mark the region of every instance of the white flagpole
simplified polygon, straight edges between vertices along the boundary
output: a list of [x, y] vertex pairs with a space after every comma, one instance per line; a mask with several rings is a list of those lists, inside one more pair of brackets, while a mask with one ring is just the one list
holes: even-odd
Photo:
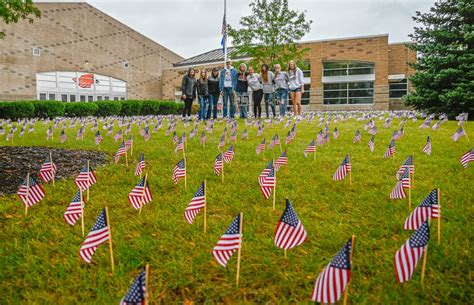
[[225, 36], [223, 37], [224, 41], [224, 67], [227, 60], [228, 53], [227, 52], [227, 27], [226, 10], [226, 0], [224, 0], [224, 11], [225, 29]]

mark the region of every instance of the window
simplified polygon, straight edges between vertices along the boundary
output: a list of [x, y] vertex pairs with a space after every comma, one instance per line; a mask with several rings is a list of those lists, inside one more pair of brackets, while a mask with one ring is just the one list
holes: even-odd
[[119, 100], [119, 98], [118, 97], [114, 97], [114, 100]]
[[128, 61], [124, 61], [123, 63], [123, 67], [126, 68], [130, 67], [129, 66], [129, 65]]
[[323, 98], [324, 104], [369, 104], [373, 103], [374, 87], [374, 82], [345, 82], [343, 83], [331, 83], [323, 85]]
[[104, 99], [105, 100], [107, 101], [110, 100], [109, 96], [105, 96]]
[[303, 105], [308, 105], [310, 101], [310, 84], [305, 84], [304, 87], [304, 93], [302, 94], [301, 103]]
[[97, 96], [97, 101], [102, 101], [102, 96]]
[[92, 102], [93, 100], [93, 96], [89, 95], [88, 98], [88, 102]]
[[75, 102], [76, 100], [76, 95], [70, 95], [69, 98], [70, 98], [70, 102]]
[[408, 94], [408, 83], [407, 79], [400, 79], [402, 80], [394, 81], [390, 81], [389, 84], [389, 98], [401, 98], [406, 95]]
[[80, 95], [80, 100], [81, 102], [85, 102], [86, 100], [86, 96], [84, 95]]
[[374, 63], [354, 62], [323, 62], [323, 76], [336, 76], [359, 75], [363, 75], [374, 74]]
[[46, 100], [46, 93], [40, 93], [39, 95], [39, 99], [42, 100]]
[[52, 101], [56, 100], [56, 95], [54, 93], [50, 93], [49, 96], [48, 100], [49, 99], [50, 100], [54, 100]]
[[63, 102], [67, 102], [68, 100], [68, 95], [66, 94], [61, 94], [61, 101]]
[[34, 48], [33, 49], [33, 55], [36, 56], [40, 56], [41, 54], [41, 49], [36, 47]]
[[120, 100], [125, 100], [125, 97], [121, 97]]

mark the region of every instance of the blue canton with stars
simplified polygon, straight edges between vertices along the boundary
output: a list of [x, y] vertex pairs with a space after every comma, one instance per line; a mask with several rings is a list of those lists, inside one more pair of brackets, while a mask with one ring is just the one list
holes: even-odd
[[104, 208], [99, 216], [96, 221], [91, 231], [94, 231], [102, 229], [106, 227], [107, 227], [106, 215], [105, 208]]
[[286, 204], [286, 208], [282, 216], [281, 221], [288, 225], [295, 227], [298, 225], [299, 221], [298, 217], [292, 206], [291, 202], [287, 199]]
[[202, 182], [202, 183], [196, 192], [194, 196], [195, 197], [200, 197], [204, 196], [204, 182]]
[[433, 189], [430, 194], [426, 197], [420, 205], [420, 207], [430, 207], [433, 205], [438, 205], [437, 198], [437, 189]]
[[342, 269], [351, 269], [350, 260], [351, 247], [352, 247], [351, 243], [351, 239], [349, 239], [349, 241], [343, 246], [332, 260], [330, 264], [331, 267]]
[[146, 272], [144, 269], [140, 274], [134, 281], [132, 285], [129, 289], [122, 302], [122, 304], [136, 304], [144, 301], [145, 299], [145, 295], [144, 291], [146, 286]]
[[427, 245], [430, 237], [430, 234], [428, 221], [425, 221], [420, 227], [420, 228], [416, 230], [414, 234], [410, 237], [409, 242], [411, 247], [423, 247]]
[[231, 224], [227, 229], [225, 233], [226, 234], [239, 234], [240, 218], [240, 214], [238, 214]]
[[182, 160], [178, 162], [176, 166], [182, 169], [186, 168], [185, 167], [185, 159], [182, 159]]

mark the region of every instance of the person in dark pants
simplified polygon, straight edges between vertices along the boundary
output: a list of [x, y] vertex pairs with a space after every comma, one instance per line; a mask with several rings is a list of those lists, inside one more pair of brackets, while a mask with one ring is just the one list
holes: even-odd
[[185, 102], [185, 106], [183, 110], [183, 118], [189, 117], [191, 114], [191, 110], [193, 101], [196, 97], [197, 88], [196, 83], [197, 85], [197, 81], [194, 76], [195, 72], [194, 68], [190, 68], [187, 73], [183, 78], [181, 87], [182, 95], [181, 99]]
[[199, 104], [199, 114], [198, 116], [199, 120], [204, 120], [206, 117], [206, 108], [209, 104], [209, 98], [208, 83], [207, 72], [204, 68], [200, 73], [200, 77], [197, 81], [197, 88]]
[[220, 84], [219, 82], [221, 94], [223, 98], [223, 117], [226, 118], [229, 111], [230, 118], [234, 118], [235, 110], [234, 102], [235, 98], [235, 90], [237, 81], [237, 77], [238, 71], [232, 66], [232, 62], [229, 58], [226, 62], [225, 67], [221, 70], [220, 75]]
[[236, 90], [238, 106], [239, 106], [240, 118], [245, 119], [247, 118], [247, 110], [249, 102], [248, 88], [247, 77], [248, 76], [247, 67], [245, 63], [241, 63], [239, 67], [237, 81]]
[[253, 68], [251, 67], [250, 66], [248, 70], [249, 74], [247, 78], [248, 87], [252, 90], [252, 95], [254, 114], [255, 118], [260, 118], [261, 116], [261, 103], [263, 95], [263, 85], [262, 85], [260, 76], [256, 73], [255, 73]]
[[219, 98], [220, 93], [219, 86], [219, 69], [217, 68], [213, 68], [211, 74], [208, 78], [209, 103], [209, 105], [207, 113], [207, 119], [210, 119], [211, 115], [211, 110], [212, 108], [213, 119], [217, 119], [217, 106]]

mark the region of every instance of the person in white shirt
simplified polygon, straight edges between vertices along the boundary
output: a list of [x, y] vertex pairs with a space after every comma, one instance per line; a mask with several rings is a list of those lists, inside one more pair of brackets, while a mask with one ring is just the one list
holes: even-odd
[[247, 77], [248, 87], [251, 89], [252, 93], [254, 116], [256, 118], [260, 118], [261, 116], [261, 102], [263, 95], [263, 87], [261, 81], [261, 77], [256, 73], [255, 73], [253, 68], [249, 66], [248, 70], [249, 74]]

